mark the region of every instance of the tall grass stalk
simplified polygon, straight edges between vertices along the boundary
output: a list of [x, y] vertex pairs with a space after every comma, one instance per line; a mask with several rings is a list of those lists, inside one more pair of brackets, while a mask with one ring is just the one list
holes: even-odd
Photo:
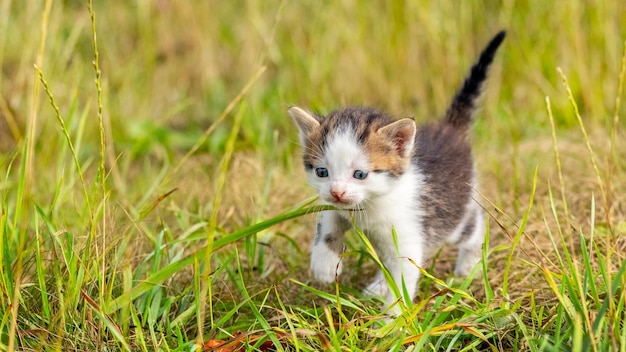
[[[604, 236], [605, 253], [601, 252], [596, 234], [596, 215], [595, 196], [591, 194], [589, 239], [585, 237], [581, 231], [579, 235], [580, 244], [576, 247], [572, 238], [566, 246], [567, 235], [562, 231], [557, 210], [550, 193], [552, 213], [557, 224], [561, 247], [554, 241], [548, 225], [546, 226], [560, 264], [557, 270], [561, 271], [557, 275], [544, 266], [543, 271], [547, 282], [560, 302], [559, 309], [566, 313], [565, 317], [571, 325], [568, 332], [573, 340], [573, 349], [599, 351], [597, 350], [617, 349], [619, 344], [615, 333], [610, 333], [614, 326], [613, 320], [622, 313], [617, 313], [614, 308], [622, 298], [615, 296], [617, 286], [623, 286], [624, 280], [623, 273], [626, 268], [626, 261], [623, 260], [617, 272], [613, 272], [614, 246], [611, 241], [613, 231], [610, 222], [610, 217], [606, 215], [608, 236]], [[558, 70], [561, 75], [581, 130], [601, 192], [606, 192], [588, 136], [570, 87], [561, 69]], [[556, 162], [560, 180], [564, 206], [566, 206], [565, 191], [561, 169], [561, 163], [557, 146], [556, 130], [550, 104], [550, 99], [546, 98], [546, 105], [551, 122]], [[609, 212], [611, 207], [609, 198], [603, 196], [605, 212]], [[560, 336], [563, 332], [559, 323], [555, 341], [559, 341]], [[567, 248], [580, 248], [581, 254], [571, 253]], [[607, 337], [603, 339], [597, 337], [599, 333]], [[608, 168], [612, 167], [609, 159]], [[566, 221], [569, 225], [569, 214]], [[562, 250], [564, 255], [559, 255]], [[618, 333], [621, 328], [616, 328]]]
[[[41, 69], [37, 66], [35, 66], [36, 73], [43, 88], [48, 97], [50, 104], [54, 111], [55, 116], [61, 128], [61, 129], [71, 153], [76, 171], [78, 175], [85, 200], [88, 214], [92, 215], [94, 211], [92, 207], [90, 198], [81, 165], [75, 148], [61, 112], [56, 102], [53, 94], [47, 82]], [[92, 223], [91, 225], [96, 225]]]
[[502, 291], [503, 296], [507, 298], [509, 284], [511, 265], [513, 258], [514, 253], [521, 239], [527, 224], [528, 220], [535, 198], [535, 194], [537, 183], [537, 178], [539, 166], [536, 166], [532, 182], [532, 188], [529, 201], [527, 210], [525, 212], [517, 230], [517, 232], [513, 240], [506, 263], [504, 271]]
[[211, 260], [213, 253], [213, 245], [217, 229], [220, 206], [221, 206], [222, 195], [234, 149], [236, 139], [238, 135], [242, 118], [246, 110], [246, 106], [244, 102], [240, 107], [234, 119], [233, 127], [230, 132], [226, 147], [225, 152], [220, 163], [219, 171], [215, 185], [215, 197], [213, 202], [206, 235], [206, 246], [203, 255], [204, 260], [201, 273], [199, 298], [198, 303], [198, 332], [197, 343], [200, 348], [203, 344], [205, 309], [208, 297], [208, 305], [210, 324], [210, 329], [214, 330], [212, 293], [211, 274]]
[[[99, 284], [100, 288], [99, 297], [100, 305], [104, 303], [106, 298], [105, 293], [107, 290], [107, 284], [106, 280], [107, 276], [107, 263], [105, 254], [107, 250], [107, 195], [106, 180], [107, 176], [106, 165], [106, 150], [105, 129], [103, 115], [103, 108], [102, 97], [100, 64], [96, 26], [96, 15], [93, 6], [93, 0], [89, 0], [88, 7], [90, 18], [93, 49], [93, 65], [95, 76], [95, 81], [97, 104], [97, 110], [99, 137], [100, 155], [100, 161], [98, 177], [100, 182], [100, 194], [102, 212], [100, 232], [101, 240], [101, 252], [99, 256], [101, 260], [101, 271], [99, 276], [100, 282]], [[93, 226], [94, 234], [97, 228]]]
[[558, 149], [557, 142], [556, 129], [552, 110], [549, 97], [546, 97], [546, 107], [548, 114], [552, 133], [552, 137], [555, 161], [558, 175], [563, 208], [566, 221], [569, 223], [570, 216], [567, 203], [565, 187], [565, 184], [563, 176], [561, 162]]
[[590, 142], [586, 129], [577, 104], [572, 92], [572, 90], [565, 75], [559, 66], [557, 69], [568, 94], [568, 98], [574, 111], [575, 116], [578, 122], [580, 130], [583, 135], [583, 139], [588, 152], [590, 161], [596, 176], [597, 182], [601, 192], [603, 201], [603, 205], [607, 219], [606, 220], [610, 227], [610, 207], [608, 203], [608, 196], [606, 192], [604, 183], [592, 148]]

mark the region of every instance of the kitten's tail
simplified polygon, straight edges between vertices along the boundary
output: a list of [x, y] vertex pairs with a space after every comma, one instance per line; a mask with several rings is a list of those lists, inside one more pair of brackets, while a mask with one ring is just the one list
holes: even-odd
[[468, 126], [471, 122], [473, 113], [475, 109], [476, 101], [480, 95], [482, 85], [487, 76], [488, 70], [497, 50], [505, 38], [506, 32], [501, 30], [490, 42], [481, 54], [478, 60], [471, 69], [469, 76], [466, 78], [462, 87], [457, 93], [451, 105], [448, 109], [445, 116], [446, 121], [458, 127], [463, 127]]

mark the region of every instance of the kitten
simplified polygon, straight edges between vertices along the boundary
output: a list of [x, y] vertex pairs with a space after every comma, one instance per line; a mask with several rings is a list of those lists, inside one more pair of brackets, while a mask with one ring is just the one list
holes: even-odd
[[[311, 255], [311, 269], [316, 279], [323, 282], [333, 282], [342, 269], [341, 257], [344, 234], [353, 224], [363, 231], [402, 292], [403, 281], [410, 299], [415, 297], [420, 272], [418, 268], [446, 242], [460, 245], [455, 274], [466, 276], [480, 259], [485, 229], [484, 218], [481, 208], [471, 197], [476, 186], [475, 174], [468, 137], [473, 113], [491, 62], [506, 34], [503, 30], [495, 36], [481, 54], [441, 121], [418, 127], [411, 117], [396, 120], [373, 108], [351, 107], [332, 112], [326, 117], [313, 114], [297, 107], [290, 107], [289, 112], [299, 130], [299, 139], [304, 149], [303, 160], [309, 183], [318, 191], [322, 202], [335, 206], [338, 210], [324, 211], [320, 215]], [[365, 291], [384, 296], [388, 307], [397, 301], [380, 271]], [[397, 306], [391, 310], [395, 315], [400, 312]], [[396, 233], [395, 241], [392, 232]]]

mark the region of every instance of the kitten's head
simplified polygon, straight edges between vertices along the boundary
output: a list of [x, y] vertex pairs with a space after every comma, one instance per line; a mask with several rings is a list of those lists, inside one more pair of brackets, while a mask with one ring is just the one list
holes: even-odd
[[398, 178], [402, 176], [409, 168], [416, 130], [415, 122], [409, 118], [395, 120], [371, 108], [354, 107], [332, 112], [327, 117], [317, 116], [297, 107], [292, 107], [288, 111], [299, 129], [299, 138], [303, 148], [303, 160], [309, 183], [317, 190], [322, 201], [343, 209], [352, 209], [390, 191]]

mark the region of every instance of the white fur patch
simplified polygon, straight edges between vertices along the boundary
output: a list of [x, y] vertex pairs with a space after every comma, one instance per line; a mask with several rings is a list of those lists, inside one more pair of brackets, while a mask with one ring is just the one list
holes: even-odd
[[[420, 276], [419, 266], [423, 266], [423, 259], [424, 243], [420, 207], [417, 194], [421, 186], [421, 179], [415, 167], [411, 167], [406, 173], [396, 179], [382, 175], [380, 180], [375, 184], [379, 189], [367, 201], [360, 205], [361, 211], [352, 212], [356, 225], [366, 233], [378, 256], [384, 262], [400, 292], [403, 292], [402, 284], [403, 280], [410, 300], [415, 296], [417, 289], [417, 282]], [[387, 308], [395, 303], [397, 299], [380, 272], [364, 292], [369, 293], [382, 294], [385, 298]], [[393, 309], [393, 313], [399, 313], [397, 306]], [[348, 212], [342, 212], [344, 216], [348, 216]], [[394, 240], [393, 231], [397, 234]]]
[[316, 280], [326, 283], [334, 282], [337, 276], [341, 274], [342, 266], [341, 257], [327, 246], [323, 240], [312, 247], [311, 254], [311, 263], [310, 268]]
[[[366, 155], [358, 145], [352, 133], [345, 131], [339, 131], [329, 141], [324, 151], [324, 155], [320, 158], [320, 167], [325, 167], [328, 171], [328, 177], [317, 177], [315, 170], [311, 170], [308, 174], [309, 183], [317, 190], [322, 200], [327, 203], [344, 207], [351, 208], [356, 204], [363, 201], [367, 196], [366, 187], [371, 181], [371, 172], [365, 180], [359, 180], [354, 178], [354, 172], [357, 170], [369, 171], [370, 166]], [[335, 204], [334, 199], [331, 194], [331, 190], [345, 194], [343, 199], [347, 204]]]

